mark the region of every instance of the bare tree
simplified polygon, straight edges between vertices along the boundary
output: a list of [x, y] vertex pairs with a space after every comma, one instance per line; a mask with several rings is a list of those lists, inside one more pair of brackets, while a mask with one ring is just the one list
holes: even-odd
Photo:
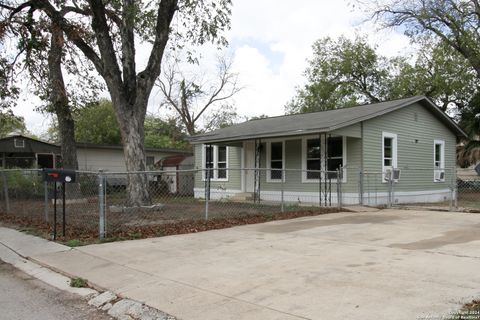
[[[238, 83], [238, 74], [231, 71], [233, 60], [224, 56], [218, 56], [215, 78], [211, 79], [205, 79], [205, 76], [199, 72], [192, 75], [188, 75], [180, 70], [179, 58], [172, 58], [166, 65], [162, 74], [155, 84], [165, 97], [161, 105], [172, 109], [178, 114], [189, 135], [194, 135], [198, 130], [198, 121], [205, 115], [207, 111], [231, 98], [242, 89]], [[229, 114], [236, 116], [236, 112], [230, 112]], [[223, 117], [227, 114], [222, 113]]]

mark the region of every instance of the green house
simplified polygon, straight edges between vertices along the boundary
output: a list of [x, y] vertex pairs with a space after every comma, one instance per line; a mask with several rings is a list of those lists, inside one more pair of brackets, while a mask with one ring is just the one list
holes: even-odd
[[378, 205], [387, 203], [389, 195], [395, 198], [390, 200], [399, 203], [430, 202], [446, 201], [454, 196], [453, 183], [456, 179], [455, 167], [457, 138], [466, 136], [455, 122], [423, 95], [409, 98], [321, 112], [290, 115], [253, 120], [192, 137], [190, 142], [194, 145], [195, 167], [199, 170], [195, 178], [194, 196], [201, 199], [207, 196], [205, 189], [209, 190], [208, 197], [212, 199], [248, 199], [255, 197], [262, 201], [279, 201], [311, 203], [336, 203], [340, 194], [342, 204], [363, 204]]

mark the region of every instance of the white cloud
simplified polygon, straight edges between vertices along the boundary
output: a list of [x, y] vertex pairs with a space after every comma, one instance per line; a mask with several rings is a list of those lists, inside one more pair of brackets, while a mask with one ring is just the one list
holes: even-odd
[[[261, 114], [278, 115], [284, 112], [284, 105], [295, 95], [295, 87], [304, 83], [302, 74], [307, 65], [307, 60], [311, 55], [311, 46], [314, 41], [325, 36], [337, 37], [343, 35], [352, 38], [357, 34], [366, 34], [372, 43], [377, 46], [380, 54], [389, 56], [404, 54], [410, 50], [408, 38], [392, 30], [378, 30], [372, 22], [366, 20], [364, 13], [355, 9], [345, 0], [300, 0], [293, 2], [273, 0], [242, 0], [233, 2], [232, 28], [227, 35], [231, 45], [230, 49], [234, 57], [234, 70], [239, 73], [241, 85], [246, 87], [234, 99], [240, 114], [252, 116]], [[25, 116], [29, 128], [34, 132], [45, 131], [47, 122], [42, 122], [42, 116], [32, 112], [30, 105], [24, 105], [15, 111]], [[205, 65], [205, 69], [214, 71], [213, 58], [215, 51], [212, 46], [201, 50], [210, 62]], [[159, 96], [154, 89], [149, 104], [149, 112], [158, 113]], [[147, 51], [141, 50], [142, 58]]]

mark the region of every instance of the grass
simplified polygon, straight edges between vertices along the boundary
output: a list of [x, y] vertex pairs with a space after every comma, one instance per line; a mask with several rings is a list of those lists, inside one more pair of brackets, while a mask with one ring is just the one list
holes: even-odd
[[71, 279], [70, 286], [72, 287], [79, 288], [83, 288], [88, 287], [88, 281], [85, 279], [78, 277]]
[[85, 244], [80, 240], [76, 239], [73, 239], [66, 241], [65, 244], [66, 245], [70, 247], [75, 247], [82, 246]]

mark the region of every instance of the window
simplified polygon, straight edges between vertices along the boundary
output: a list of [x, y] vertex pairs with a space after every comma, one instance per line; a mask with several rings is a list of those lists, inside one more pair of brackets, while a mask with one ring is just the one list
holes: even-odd
[[383, 181], [387, 183], [389, 175], [388, 176], [387, 172], [391, 171], [395, 168], [397, 168], [397, 135], [391, 133], [383, 132], [382, 137], [382, 163]]
[[274, 181], [281, 181], [283, 177], [282, 169], [284, 169], [284, 144], [281, 140], [280, 142], [272, 142], [268, 143], [267, 157], [268, 167], [270, 169], [267, 174], [267, 181], [271, 182]]
[[[345, 137], [327, 137], [327, 150], [325, 150], [324, 143], [325, 139], [322, 137], [313, 137], [304, 139], [302, 145], [303, 170], [307, 170], [302, 174], [302, 182], [318, 182], [322, 175], [320, 171], [335, 171], [345, 164], [345, 150], [346, 144]], [[336, 179], [336, 172], [329, 172], [327, 178], [332, 179]], [[321, 162], [326, 158], [326, 164]], [[345, 174], [343, 180], [345, 183]]]
[[147, 168], [152, 168], [154, 165], [155, 164], [155, 160], [154, 156], [147, 156], [146, 159], [146, 164]]
[[[311, 180], [312, 179], [317, 180], [320, 178], [320, 174], [319, 170], [321, 170], [321, 147], [320, 149], [321, 144], [319, 138], [315, 139], [308, 139], [306, 143], [307, 150], [306, 151], [306, 178]], [[311, 169], [313, 171], [307, 171]], [[319, 172], [315, 172], [316, 169]]]
[[25, 140], [23, 139], [16, 139], [15, 137], [14, 142], [14, 147], [17, 148], [24, 148], [25, 146]]
[[204, 179], [208, 178], [207, 172], [212, 176], [209, 177], [213, 180], [226, 181], [228, 180], [228, 175], [227, 171], [228, 165], [228, 146], [207, 145], [203, 145], [203, 167], [207, 169], [212, 169], [204, 172]]
[[336, 172], [329, 172], [331, 171], [335, 171], [340, 168], [343, 164], [343, 141], [342, 137], [328, 137], [328, 147], [327, 151], [328, 155], [327, 160], [327, 165], [328, 177], [332, 179], [336, 177]]
[[434, 151], [433, 149], [434, 155], [434, 181], [437, 182], [441, 182], [445, 181], [444, 162], [444, 148], [445, 144], [443, 140], [434, 140]]
[[217, 178], [220, 179], [226, 179], [227, 177], [227, 172], [226, 167], [227, 169], [227, 147], [225, 146], [218, 146], [217, 151], [218, 149], [217, 162], [217, 169], [218, 167], [217, 174]]

